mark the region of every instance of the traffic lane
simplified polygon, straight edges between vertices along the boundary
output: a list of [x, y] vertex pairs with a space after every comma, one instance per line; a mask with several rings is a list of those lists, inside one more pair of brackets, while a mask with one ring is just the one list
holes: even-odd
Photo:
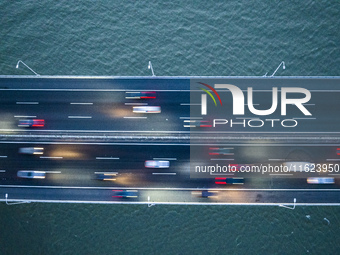
[[[41, 119], [45, 119], [45, 125], [44, 129], [61, 130], [132, 130], [137, 130], [141, 131], [148, 130], [163, 130], [171, 131], [184, 129], [181, 121], [178, 116], [190, 116], [186, 108], [180, 107], [180, 102], [185, 101], [188, 93], [180, 93], [173, 97], [173, 93], [159, 92], [160, 98], [145, 100], [125, 100], [126, 92], [50, 92], [42, 91], [27, 92], [27, 96], [23, 91], [10, 93], [6, 92], [2, 95], [0, 111], [1, 120], [0, 125], [1, 129], [17, 129], [18, 120], [21, 118], [30, 117]], [[133, 113], [133, 107], [142, 104], [161, 106], [161, 113], [143, 114]]]

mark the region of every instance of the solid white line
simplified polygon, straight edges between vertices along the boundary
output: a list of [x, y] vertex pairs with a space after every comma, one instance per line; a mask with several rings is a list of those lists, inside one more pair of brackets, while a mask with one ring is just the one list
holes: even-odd
[[203, 117], [180, 117], [180, 119], [203, 119]]
[[44, 171], [47, 173], [61, 173], [61, 171]]
[[13, 116], [16, 118], [36, 118], [36, 116], [24, 116], [18, 115], [20, 116]]
[[147, 117], [123, 117], [126, 119], [147, 119]]
[[154, 175], [176, 175], [176, 173], [151, 173]]
[[0, 172], [6, 172], [6, 170], [0, 170]]
[[300, 120], [309, 119], [317, 119], [315, 118], [309, 118], [305, 117], [307, 118], [291, 118], [294, 119], [302, 119]]
[[235, 175], [232, 173], [215, 173], [209, 172], [211, 176], [212, 175]]
[[44, 156], [40, 156], [41, 159], [63, 159], [63, 157], [54, 157]]
[[117, 172], [93, 172], [96, 174], [103, 174], [112, 175], [116, 175], [119, 173]]
[[148, 103], [125, 103], [125, 105], [148, 105]]
[[193, 125], [184, 125], [184, 127], [196, 127]]
[[69, 103], [72, 105], [93, 105], [93, 103]]
[[68, 116], [68, 118], [72, 118], [85, 119], [89, 119], [93, 117], [91, 116]]
[[96, 157], [97, 160], [118, 160], [121, 158], [117, 157]]
[[7, 158], [7, 156], [0, 156], [0, 158]]
[[285, 161], [285, 159], [267, 159], [270, 161]]
[[40, 103], [38, 102], [16, 102], [16, 104], [30, 105], [36, 105]]
[[153, 158], [153, 160], [177, 160], [177, 158]]
[[326, 159], [326, 161], [340, 161], [340, 159]]

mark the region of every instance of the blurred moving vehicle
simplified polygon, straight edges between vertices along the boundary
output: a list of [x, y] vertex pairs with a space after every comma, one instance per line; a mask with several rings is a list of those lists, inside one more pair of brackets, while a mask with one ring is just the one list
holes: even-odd
[[119, 173], [115, 172], [110, 172], [112, 173], [106, 172], [95, 172], [95, 178], [96, 180], [111, 181], [115, 181], [116, 179], [117, 174]]
[[44, 127], [45, 123], [44, 119], [26, 119], [22, 120], [19, 120], [19, 122], [18, 126], [21, 127], [35, 128], [38, 127]]
[[312, 184], [334, 184], [334, 177], [311, 177], [307, 178], [307, 183]]
[[137, 198], [138, 196], [138, 190], [112, 190], [114, 193], [115, 194], [111, 197], [118, 198]]
[[133, 112], [136, 113], [161, 113], [161, 107], [159, 106], [134, 106], [133, 108]]
[[218, 197], [218, 191], [204, 190], [200, 191], [193, 191], [191, 192], [192, 194], [193, 195], [204, 198], [214, 197]]
[[44, 148], [40, 147], [22, 147], [21, 149], [20, 147], [18, 152], [21, 154], [38, 155], [43, 155], [44, 151]]
[[149, 161], [145, 161], [145, 167], [148, 168], [169, 168], [170, 164], [170, 162], [169, 161], [153, 160], [147, 160]]
[[129, 99], [155, 99], [156, 97], [156, 92], [148, 91], [142, 91], [140, 92], [126, 92], [126, 97], [124, 98]]
[[215, 184], [244, 184], [244, 178], [239, 177], [231, 178], [220, 177], [216, 177], [215, 180]]
[[21, 170], [17, 172], [17, 177], [21, 178], [38, 179], [44, 179], [46, 174], [46, 172], [42, 171], [25, 170]]

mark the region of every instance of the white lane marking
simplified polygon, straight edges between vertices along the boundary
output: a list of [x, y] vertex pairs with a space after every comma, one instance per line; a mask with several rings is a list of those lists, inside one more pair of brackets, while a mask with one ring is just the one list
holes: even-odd
[[72, 118], [83, 119], [89, 119], [93, 117], [91, 116], [68, 116], [68, 118]]
[[6, 170], [0, 170], [0, 172], [6, 172]]
[[148, 103], [125, 103], [125, 105], [148, 105]]
[[7, 156], [0, 156], [0, 158], [7, 158]]
[[283, 176], [292, 175], [294, 174], [268, 174], [270, 175]]
[[41, 159], [63, 159], [63, 157], [54, 157], [44, 156], [40, 156]]
[[40, 103], [38, 102], [16, 102], [16, 104], [30, 105], [36, 105]]
[[61, 171], [44, 171], [47, 173], [61, 173]]
[[267, 159], [270, 161], [285, 161], [285, 159]]
[[69, 103], [72, 105], [93, 105], [93, 103]]
[[189, 106], [193, 105], [194, 106], [200, 105], [202, 104], [194, 103], [190, 104], [192, 103], [180, 103], [181, 106]]
[[153, 160], [177, 160], [177, 158], [153, 158]]
[[123, 117], [126, 119], [147, 119], [147, 117]]
[[96, 159], [101, 160], [118, 160], [121, 158], [117, 157], [96, 157]]
[[29, 116], [28, 116], [17, 115], [13, 117], [17, 118], [36, 118], [36, 116]]
[[180, 117], [180, 119], [203, 119], [203, 117]]
[[197, 127], [194, 125], [182, 125], [185, 127]]
[[213, 158], [209, 160], [223, 160], [234, 161], [234, 159], [217, 159]]
[[176, 175], [176, 173], [151, 173], [154, 175]]
[[112, 175], [116, 175], [119, 173], [117, 172], [93, 172], [96, 174], [103, 174]]
[[235, 175], [232, 173], [216, 173], [210, 172], [210, 175], [219, 175], [217, 176], [222, 175]]
[[340, 159], [326, 159], [326, 161], [340, 161]]
[[329, 175], [340, 176], [340, 174], [327, 174]]
[[306, 118], [308, 117], [304, 118], [300, 117], [302, 118], [291, 118], [294, 119], [302, 119], [300, 120], [309, 119], [317, 119], [315, 118]]

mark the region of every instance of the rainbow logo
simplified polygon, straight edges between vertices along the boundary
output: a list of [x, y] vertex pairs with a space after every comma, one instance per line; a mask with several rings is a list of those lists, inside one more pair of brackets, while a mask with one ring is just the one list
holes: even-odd
[[[211, 90], [217, 97], [222, 107], [222, 102], [220, 97], [216, 90], [214, 88], [207, 84], [200, 82], [199, 83], [205, 86]], [[215, 104], [216, 107], [217, 105], [217, 103], [214, 97], [211, 92], [206, 89], [202, 88], [199, 88], [202, 90], [206, 92], [213, 100]]]

